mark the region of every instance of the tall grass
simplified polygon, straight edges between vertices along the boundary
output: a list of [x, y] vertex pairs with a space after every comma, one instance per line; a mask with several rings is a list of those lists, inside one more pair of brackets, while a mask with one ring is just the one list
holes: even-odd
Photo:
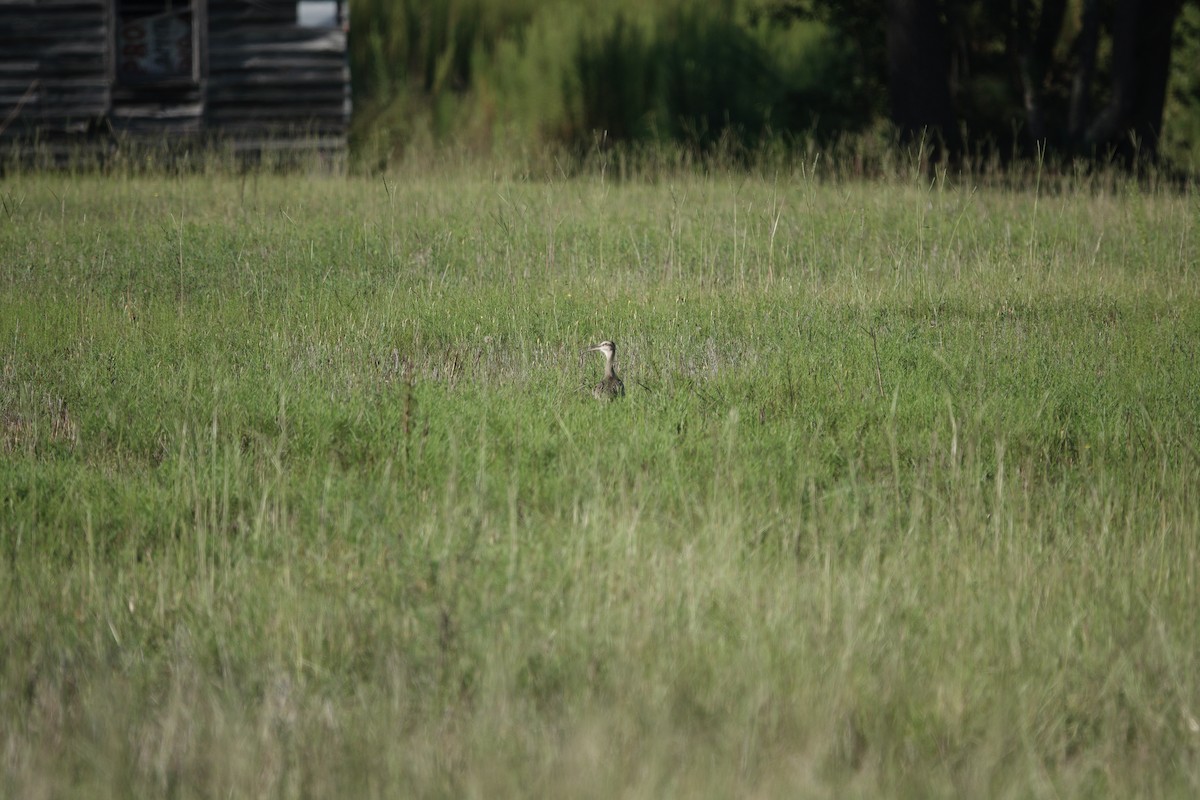
[[[361, 178], [12, 176], [2, 187], [0, 302], [0, 626], [0, 748], [5, 796], [377, 796], [422, 795], [1193, 796], [1200, 786], [1200, 628], [1200, 468], [1196, 198], [1128, 183], [1047, 177], [1038, 195], [899, 176], [879, 186], [817, 179], [809, 168], [773, 175], [656, 173], [653, 180], [481, 178], [451, 169]], [[628, 397], [603, 407], [580, 389], [599, 374], [578, 350], [612, 337]]]

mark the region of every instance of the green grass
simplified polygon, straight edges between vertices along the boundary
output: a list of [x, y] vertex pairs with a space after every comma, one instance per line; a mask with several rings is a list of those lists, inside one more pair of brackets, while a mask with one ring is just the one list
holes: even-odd
[[[0, 187], [0, 794], [13, 797], [508, 796], [1018, 797], [1193, 796], [1200, 790], [1200, 215], [1196, 197], [1116, 182], [1046, 181], [1039, 192], [893, 179], [880, 184], [727, 174], [527, 180], [450, 169], [377, 179], [199, 175], [181, 178], [11, 175]], [[605, 407], [579, 390], [599, 378], [600, 359], [580, 349], [613, 338], [628, 397]]]

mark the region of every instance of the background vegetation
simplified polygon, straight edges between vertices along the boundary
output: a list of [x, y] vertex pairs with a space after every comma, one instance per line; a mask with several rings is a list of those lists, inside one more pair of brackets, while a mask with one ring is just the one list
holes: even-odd
[[[186, 177], [10, 174], [1, 188], [0, 254], [0, 794], [13, 797], [246, 796], [1195, 796], [1200, 789], [1200, 352], [1198, 199], [1110, 174], [1033, 177], [1038, 192], [1012, 192], [985, 176], [969, 186], [904, 165], [873, 185], [843, 181], [821, 160], [792, 172], [696, 171], [515, 177], [446, 165], [374, 179], [211, 173]], [[616, 339], [628, 398], [604, 407], [579, 390], [599, 373], [578, 351], [601, 338]]]
[[[680, 146], [693, 153], [835, 146], [853, 139], [856, 152], [878, 153], [896, 144], [889, 120], [885, 3], [852, 0], [725, 0], [717, 3], [682, 0], [593, 3], [576, 0], [356, 0], [351, 4], [356, 146], [370, 164], [435, 143], [506, 154], [551, 146], [582, 152], [613, 145]], [[1082, 2], [1064, 2], [1066, 22], [1031, 79], [1018, 62], [1017, 9], [1030, 14], [1050, 4], [971, 2], [946, 11], [953, 58], [938, 74], [952, 72], [953, 101], [966, 152], [976, 157], [1037, 156], [1026, 113], [1022, 76], [1035, 81], [1047, 119], [1066, 127], [1067, 96], [1078, 65], [1077, 42]], [[1161, 152], [1181, 169], [1194, 169], [1200, 149], [1200, 5], [1187, 1], [1175, 23], [1168, 90], [1159, 144]], [[1096, 73], [1085, 98], [1093, 109], [1102, 109], [1112, 96], [1112, 2], [1098, 5], [1103, 24]], [[1056, 147], [1065, 143], [1052, 127], [1038, 136]]]

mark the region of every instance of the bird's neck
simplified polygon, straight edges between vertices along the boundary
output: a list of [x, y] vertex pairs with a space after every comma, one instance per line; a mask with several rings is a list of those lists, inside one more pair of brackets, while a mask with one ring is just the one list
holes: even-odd
[[605, 374], [605, 378], [612, 378], [616, 377], [613, 359], [611, 356], [606, 356]]

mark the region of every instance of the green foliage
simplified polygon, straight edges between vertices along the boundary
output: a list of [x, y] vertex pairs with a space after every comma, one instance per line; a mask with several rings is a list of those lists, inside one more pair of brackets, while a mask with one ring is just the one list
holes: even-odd
[[852, 52], [821, 23], [767, 14], [753, 4], [684, 2], [607, 4], [599, 8], [571, 1], [499, 4], [417, 4], [355, 5], [353, 59], [358, 102], [364, 110], [356, 121], [356, 141], [371, 151], [388, 148], [395, 139], [406, 145], [425, 135], [433, 141], [454, 141], [484, 148], [531, 141], [587, 150], [598, 140], [641, 143], [681, 142], [704, 149], [731, 135], [742, 144], [757, 144], [770, 135], [816, 136], [827, 141], [836, 134], [862, 127], [870, 120], [870, 107], [856, 95], [860, 81]]
[[660, 76], [656, 74], [656, 61], [649, 40], [651, 35], [622, 16], [618, 16], [609, 29], [593, 34], [583, 34], [576, 61], [582, 118], [580, 122], [580, 130], [603, 132], [619, 140], [653, 137], [657, 127], [655, 119]]
[[[1200, 309], [1196, 199], [1110, 176], [1044, 175], [1038, 195], [899, 172], [877, 185], [835, 180], [837, 166], [822, 162], [775, 174], [655, 172], [646, 180], [483, 178], [449, 168], [369, 179], [269, 176], [8, 176], [0, 215], [0, 719], [4, 796], [332, 796], [465, 795], [912, 796], [1195, 796], [1200, 719], [1200, 496]], [[579, 348], [612, 337], [628, 397], [603, 406], [581, 391], [600, 371]]]
[[1177, 24], [1172, 62], [1172, 71], [1168, 97], [1164, 113], [1164, 150], [1176, 162], [1193, 171], [1200, 165], [1200, 5], [1189, 3], [1183, 6]]

